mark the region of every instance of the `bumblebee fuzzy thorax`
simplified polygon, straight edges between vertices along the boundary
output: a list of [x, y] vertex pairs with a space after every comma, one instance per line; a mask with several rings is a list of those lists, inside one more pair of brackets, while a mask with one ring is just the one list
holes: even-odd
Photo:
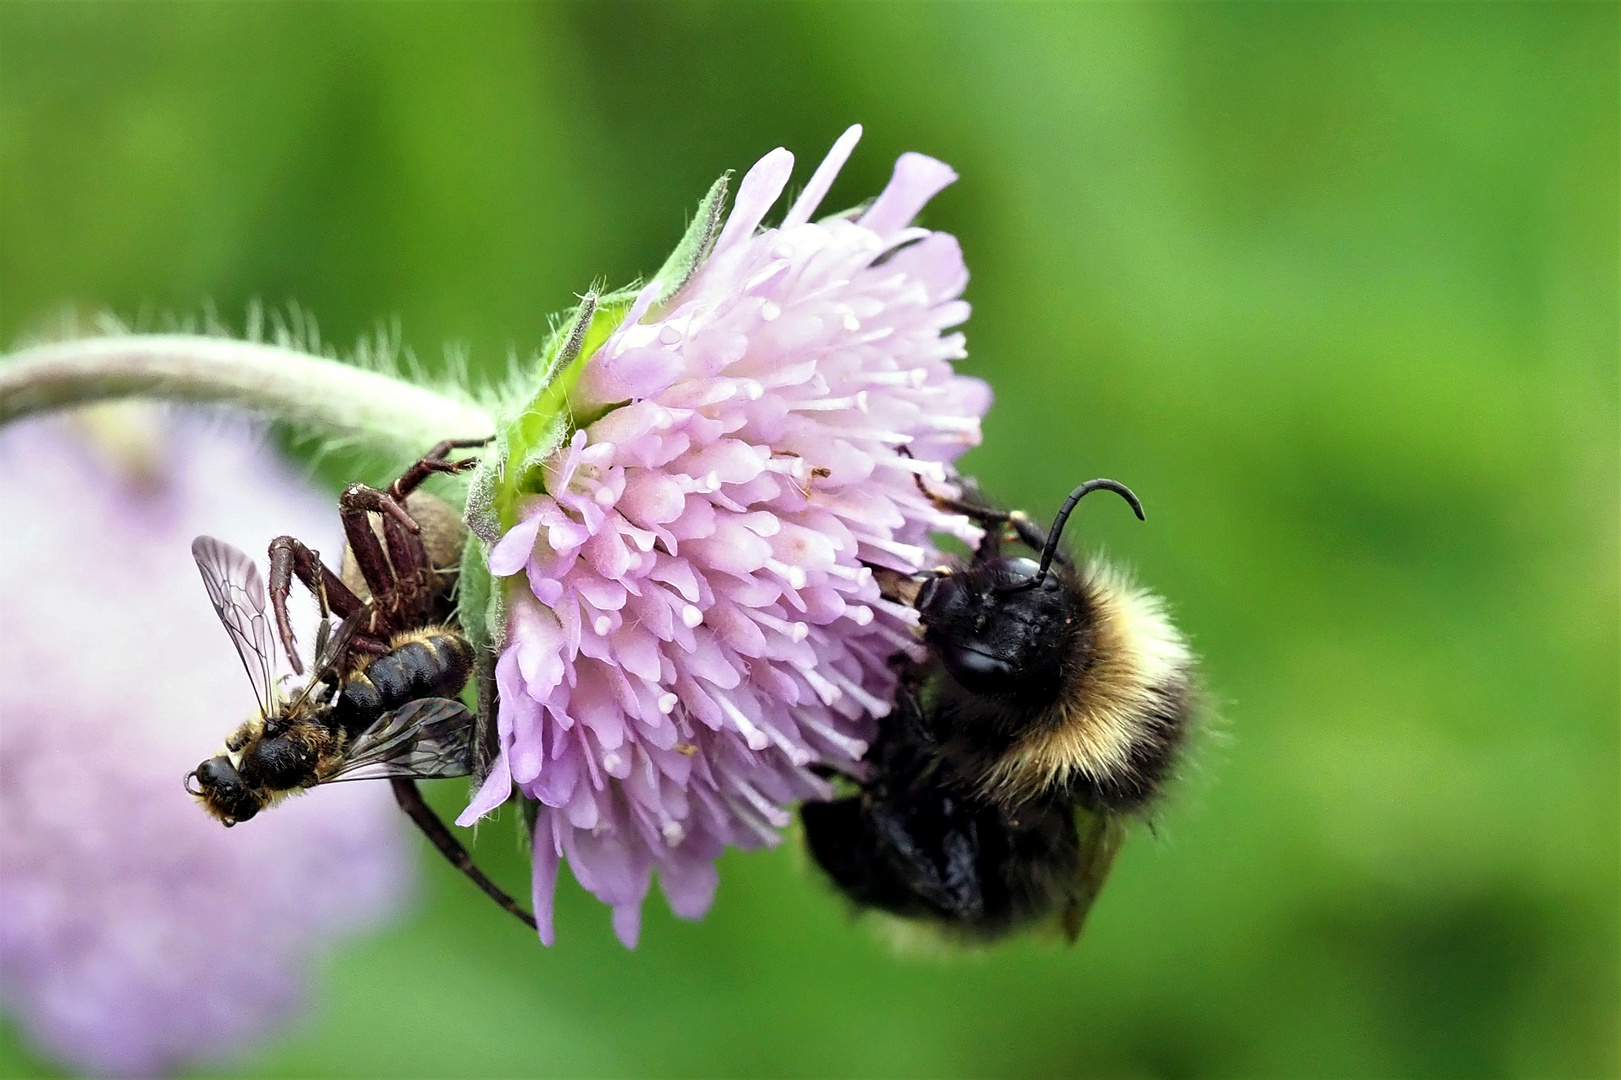
[[942, 709], [965, 725], [947, 749], [959, 773], [988, 797], [1011, 805], [1056, 792], [1094, 809], [1128, 813], [1142, 809], [1159, 792], [1185, 736], [1191, 707], [1193, 655], [1167, 616], [1163, 601], [1099, 559], [1078, 572], [1055, 566], [1035, 588], [1013, 589], [1036, 570], [1029, 560], [1004, 558], [965, 573], [947, 576], [919, 599], [927, 635], [949, 677], [942, 691]]
[[1020, 794], [1067, 788], [1088, 806], [1116, 811], [1139, 810], [1157, 794], [1174, 764], [1174, 756], [1186, 736], [1192, 702], [1193, 655], [1168, 617], [1163, 600], [1106, 563], [1095, 561], [1079, 582], [1091, 614], [1088, 639], [1077, 651], [1051, 716], [1013, 743], [986, 777], [987, 786]]

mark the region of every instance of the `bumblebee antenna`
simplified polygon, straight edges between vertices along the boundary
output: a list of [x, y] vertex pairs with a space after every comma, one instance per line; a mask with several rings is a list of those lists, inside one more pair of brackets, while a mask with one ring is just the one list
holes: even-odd
[[1139, 520], [1147, 520], [1140, 499], [1125, 485], [1112, 479], [1098, 478], [1079, 485], [1067, 498], [1054, 520], [1041, 556], [1038, 571], [1027, 583], [1021, 583], [1020, 589], [1037, 587], [1043, 582], [1056, 556], [1063, 531], [1072, 512], [1083, 497], [1096, 490], [1108, 490], [1120, 495], [1132, 508]]

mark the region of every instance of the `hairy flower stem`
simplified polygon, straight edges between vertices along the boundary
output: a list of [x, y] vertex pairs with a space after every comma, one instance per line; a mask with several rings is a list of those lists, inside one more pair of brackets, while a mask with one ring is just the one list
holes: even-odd
[[386, 375], [279, 346], [208, 336], [177, 334], [97, 337], [31, 347], [0, 360], [0, 426], [28, 414], [111, 398], [144, 397], [230, 405], [257, 412], [328, 438], [355, 439], [373, 447], [415, 454], [441, 440], [485, 437], [495, 432], [494, 418], [482, 407]]

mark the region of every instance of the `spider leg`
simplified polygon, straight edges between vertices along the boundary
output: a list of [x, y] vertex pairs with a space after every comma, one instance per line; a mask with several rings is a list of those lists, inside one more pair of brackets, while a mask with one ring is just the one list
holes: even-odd
[[414, 780], [408, 777], [392, 777], [391, 782], [396, 798], [400, 806], [447, 860], [470, 879], [488, 896], [500, 906], [532, 929], [538, 928], [534, 916], [491, 880], [478, 868], [465, 848], [449, 830], [423, 798]]
[[473, 458], [451, 461], [447, 456], [451, 450], [476, 448], [488, 444], [490, 438], [479, 439], [447, 440], [438, 443], [396, 480], [389, 488], [389, 494], [397, 501], [403, 504], [405, 498], [431, 475], [438, 473], [454, 473], [471, 469], [477, 465], [477, 459]]
[[[974, 555], [974, 562], [979, 563], [999, 557], [1004, 527], [1014, 518], [1014, 513], [995, 508], [982, 498], [972, 480], [959, 477], [964, 497], [955, 497], [932, 491], [919, 473], [913, 473], [913, 480], [920, 493], [936, 508], [944, 512], [961, 514], [982, 527], [983, 535]], [[896, 448], [903, 457], [913, 457], [909, 450], [903, 445]]]
[[295, 673], [303, 674], [303, 663], [298, 653], [287, 609], [287, 603], [294, 575], [316, 597], [324, 624], [328, 623], [331, 612], [344, 619], [360, 608], [361, 603], [336, 575], [322, 563], [317, 553], [295, 538], [286, 535], [275, 538], [269, 545], [270, 573], [268, 592], [282, 646]]
[[[410, 571], [412, 563], [420, 561], [421, 543], [417, 535], [419, 528], [403, 507], [386, 492], [356, 483], [345, 488], [339, 499], [340, 516], [351, 552], [380, 615], [386, 618], [392, 608], [401, 577]], [[370, 513], [381, 515], [387, 551], [371, 526]]]

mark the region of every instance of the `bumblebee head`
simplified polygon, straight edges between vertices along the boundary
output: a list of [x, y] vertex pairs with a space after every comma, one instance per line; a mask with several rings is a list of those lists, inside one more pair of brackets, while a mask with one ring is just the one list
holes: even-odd
[[1053, 702], [1060, 693], [1065, 667], [1074, 655], [1077, 640], [1089, 627], [1090, 613], [1084, 596], [1065, 571], [1049, 571], [1038, 583], [1025, 587], [1038, 572], [1038, 563], [1025, 558], [1000, 558], [936, 576], [923, 584], [916, 601], [926, 638], [946, 671], [970, 693], [1036, 707]]
[[251, 819], [267, 802], [262, 794], [246, 783], [229, 757], [221, 755], [205, 760], [185, 778], [185, 789], [200, 801], [205, 810], [229, 827], [239, 822]]

